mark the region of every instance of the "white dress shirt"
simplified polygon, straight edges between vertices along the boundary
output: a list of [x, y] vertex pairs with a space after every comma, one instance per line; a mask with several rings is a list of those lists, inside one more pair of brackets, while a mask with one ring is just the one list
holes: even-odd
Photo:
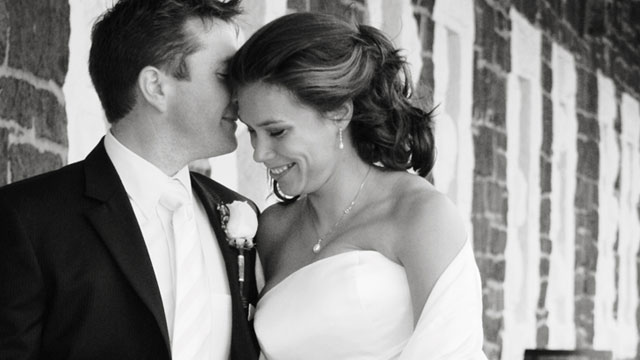
[[[170, 339], [173, 335], [175, 292], [175, 250], [173, 244], [173, 235], [170, 229], [171, 214], [158, 203], [165, 184], [173, 179], [177, 179], [188, 189], [192, 189], [188, 167], [183, 168], [171, 178], [156, 167], [124, 146], [108, 130], [104, 142], [105, 148], [126, 190], [144, 239], [153, 267], [160, 291]], [[194, 212], [203, 251], [204, 263], [212, 296], [212, 317], [211, 347], [212, 359], [228, 359], [230, 351], [232, 319], [231, 310], [231, 299], [224, 261], [213, 230], [202, 203], [190, 190], [190, 195], [194, 200], [195, 207]]]

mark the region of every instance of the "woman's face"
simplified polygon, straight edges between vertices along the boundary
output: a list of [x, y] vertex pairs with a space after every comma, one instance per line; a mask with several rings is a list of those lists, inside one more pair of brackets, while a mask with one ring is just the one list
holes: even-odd
[[278, 182], [280, 189], [284, 194], [292, 196], [315, 191], [329, 178], [337, 160], [337, 138], [338, 128], [335, 122], [327, 119], [313, 108], [302, 104], [289, 92], [285, 88], [259, 82], [241, 87], [238, 92], [239, 117], [248, 127], [254, 152], [253, 157], [256, 162], [264, 163], [272, 178]]

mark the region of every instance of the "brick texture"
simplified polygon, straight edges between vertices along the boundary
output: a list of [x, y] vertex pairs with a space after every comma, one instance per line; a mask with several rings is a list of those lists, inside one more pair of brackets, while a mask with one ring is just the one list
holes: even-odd
[[2, 58], [0, 65], [0, 185], [19, 180], [61, 167], [66, 161], [66, 150], [68, 146], [66, 112], [61, 88], [67, 72], [69, 53], [68, 43], [70, 30], [69, 19], [69, 3], [65, 1], [39, 0], [13, 1], [0, 0], [0, 54]]
[[11, 163], [12, 181], [17, 181], [59, 168], [63, 165], [62, 159], [58, 156], [54, 154], [46, 152], [42, 152], [32, 145], [26, 144], [17, 144], [9, 147], [8, 152], [8, 158]]
[[474, 48], [474, 65], [473, 94], [474, 100], [472, 125], [475, 156], [472, 220], [474, 231], [474, 244], [476, 257], [483, 276], [483, 295], [485, 335], [485, 352], [489, 358], [496, 359], [500, 357], [502, 342], [504, 299], [504, 281], [506, 265], [504, 255], [506, 243], [508, 196], [506, 185], [506, 95], [507, 77], [511, 61], [509, 37], [510, 24], [507, 5], [490, 1], [475, 1], [476, 29], [476, 38]]
[[58, 85], [63, 85], [68, 65], [68, 40], [70, 31], [69, 18], [69, 3], [65, 1], [43, 0], [23, 0], [21, 1], [6, 1], [6, 7], [10, 30], [8, 66], [28, 71], [41, 78], [54, 80]]

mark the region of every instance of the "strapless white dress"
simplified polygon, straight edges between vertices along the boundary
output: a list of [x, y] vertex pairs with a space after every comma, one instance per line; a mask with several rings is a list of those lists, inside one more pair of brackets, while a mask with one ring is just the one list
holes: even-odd
[[258, 302], [254, 324], [264, 358], [271, 360], [349, 360], [432, 359], [486, 359], [481, 349], [483, 343], [481, 290], [479, 274], [470, 244], [468, 241], [436, 283], [415, 329], [409, 287], [404, 268], [375, 251], [350, 251], [319, 260], [296, 271], [267, 292]]

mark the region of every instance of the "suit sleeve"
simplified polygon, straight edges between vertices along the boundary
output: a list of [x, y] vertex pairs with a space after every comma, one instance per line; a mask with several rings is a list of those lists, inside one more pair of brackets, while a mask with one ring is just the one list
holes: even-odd
[[42, 325], [45, 303], [43, 278], [32, 243], [28, 238], [26, 229], [22, 224], [20, 216], [7, 200], [0, 195], [0, 359], [17, 360], [38, 358], [41, 339]]

